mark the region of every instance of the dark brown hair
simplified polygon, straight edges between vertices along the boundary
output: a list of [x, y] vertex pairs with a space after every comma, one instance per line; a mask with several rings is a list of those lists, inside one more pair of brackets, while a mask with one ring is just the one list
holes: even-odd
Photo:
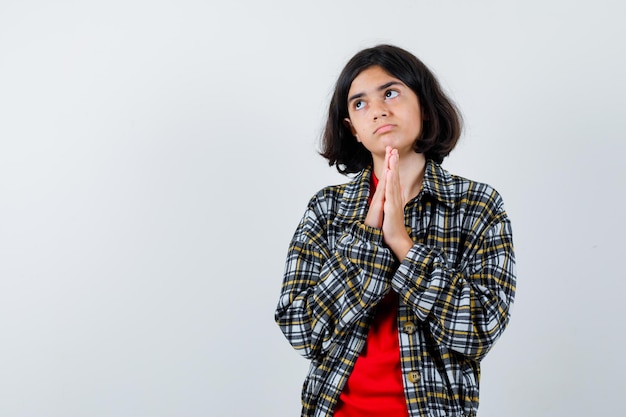
[[457, 107], [443, 92], [435, 76], [419, 59], [409, 52], [399, 47], [388, 45], [380, 45], [358, 52], [346, 65], [338, 78], [329, 108], [328, 117], [322, 139], [321, 155], [328, 159], [330, 166], [335, 165], [338, 171], [343, 174], [359, 172], [372, 163], [371, 153], [353, 136], [350, 130], [344, 123], [344, 119], [348, 117], [348, 93], [353, 80], [364, 70], [373, 66], [380, 66], [391, 75], [405, 83], [418, 97], [422, 111], [422, 130], [414, 145], [415, 152], [424, 153], [427, 158], [439, 163], [452, 151], [458, 141], [462, 127], [462, 119]]

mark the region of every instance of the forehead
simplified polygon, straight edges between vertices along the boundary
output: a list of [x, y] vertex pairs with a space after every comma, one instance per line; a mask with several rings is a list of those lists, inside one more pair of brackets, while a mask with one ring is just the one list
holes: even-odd
[[354, 79], [351, 84], [348, 92], [348, 96], [361, 93], [366, 94], [372, 91], [376, 91], [382, 86], [390, 82], [396, 82], [405, 85], [402, 81], [388, 72], [380, 66], [375, 65], [367, 68], [360, 72]]

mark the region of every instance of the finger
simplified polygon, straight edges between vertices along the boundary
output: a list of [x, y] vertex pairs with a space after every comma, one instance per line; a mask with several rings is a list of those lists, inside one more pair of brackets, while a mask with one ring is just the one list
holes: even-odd
[[391, 146], [386, 146], [386, 150], [385, 161], [384, 165], [385, 169], [388, 169], [389, 167], [389, 160], [391, 156], [393, 150]]
[[398, 183], [396, 173], [397, 170], [392, 169], [387, 172], [386, 181], [385, 199], [391, 203], [395, 203], [397, 198], [398, 187]]
[[399, 158], [398, 151], [395, 149], [394, 149], [391, 154], [389, 160], [389, 167], [395, 171], [397, 171], [398, 164]]
[[372, 199], [371, 204], [374, 205], [383, 204], [384, 202], [385, 189], [384, 182], [385, 184], [384, 177], [380, 180], [372, 197]]
[[383, 222], [383, 218], [385, 199], [385, 182], [386, 184], [385, 176], [387, 175], [382, 175], [378, 182], [376, 189], [371, 199], [370, 205], [366, 216], [365, 223], [366, 225], [377, 228], [382, 228]]
[[399, 156], [397, 150], [394, 149], [389, 159], [389, 164], [390, 170], [392, 174], [393, 181], [391, 184], [395, 187], [400, 184], [399, 183], [399, 167], [398, 169], [399, 161]]
[[387, 180], [387, 188], [386, 199], [393, 201], [397, 205], [403, 205], [403, 197], [401, 184], [399, 174], [399, 155], [395, 149], [390, 158], [390, 169]]
[[396, 149], [392, 149], [388, 146], [388, 152], [386, 155], [386, 165], [387, 169], [392, 171], [396, 169], [397, 163], [396, 159], [397, 157], [397, 151]]

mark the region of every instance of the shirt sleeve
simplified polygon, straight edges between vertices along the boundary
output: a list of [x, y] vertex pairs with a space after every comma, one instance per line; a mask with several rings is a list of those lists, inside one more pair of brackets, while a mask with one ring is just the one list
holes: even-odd
[[382, 231], [367, 226], [360, 222], [351, 223], [333, 245], [328, 237], [326, 214], [324, 205], [313, 199], [302, 219], [289, 246], [280, 298], [275, 314], [276, 322], [293, 347], [309, 359], [326, 353], [334, 343], [346, 335], [359, 320], [389, 292], [394, 260], [390, 250], [383, 245]]
[[442, 249], [421, 244], [415, 244], [401, 263], [392, 280], [392, 287], [412, 309], [419, 319], [426, 323], [436, 342], [475, 360], [481, 360], [502, 333], [508, 323], [515, 293], [516, 277], [511, 225], [505, 211], [497, 210], [497, 215], [486, 222], [480, 233], [472, 239], [472, 243], [466, 246], [462, 261], [455, 267], [451, 266]]

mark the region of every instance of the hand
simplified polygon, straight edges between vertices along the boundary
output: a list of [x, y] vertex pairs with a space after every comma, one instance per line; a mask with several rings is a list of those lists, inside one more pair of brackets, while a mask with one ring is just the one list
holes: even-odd
[[383, 174], [380, 179], [375, 192], [372, 197], [365, 221], [365, 225], [379, 229], [383, 227], [385, 196], [386, 180], [389, 163], [389, 158], [391, 154], [391, 147], [387, 146]]
[[388, 168], [386, 172], [384, 210], [384, 215], [382, 227], [384, 240], [398, 259], [402, 260], [413, 246], [413, 242], [408, 233], [405, 226], [404, 215], [404, 208], [408, 199], [404, 192], [400, 182], [399, 167], [399, 155], [397, 149], [389, 149], [387, 151]]
[[366, 225], [383, 230], [383, 236], [384, 240], [398, 259], [403, 259], [413, 245], [412, 241], [405, 228], [404, 221], [404, 207], [408, 199], [404, 194], [400, 183], [399, 170], [399, 155], [397, 149], [392, 149], [389, 145], [386, 150], [383, 174], [380, 179], [376, 190], [372, 198], [365, 221]]

